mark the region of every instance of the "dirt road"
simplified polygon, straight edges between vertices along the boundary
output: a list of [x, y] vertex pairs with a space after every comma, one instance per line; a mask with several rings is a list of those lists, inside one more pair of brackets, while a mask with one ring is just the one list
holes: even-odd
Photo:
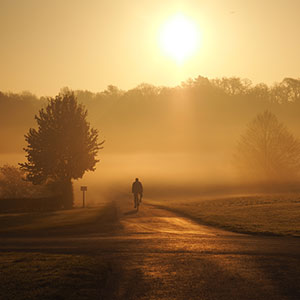
[[111, 291], [102, 299], [143, 299], [152, 300], [169, 299], [195, 300], [208, 299], [281, 299], [300, 299], [300, 239], [292, 238], [268, 237], [261, 237], [232, 233], [201, 225], [168, 211], [142, 204], [141, 210], [137, 213], [131, 208], [131, 201], [122, 204], [116, 203], [118, 208], [119, 222], [112, 232], [84, 236], [37, 238], [6, 238], [0, 240], [0, 251], [20, 251], [54, 253], [84, 254], [103, 258], [111, 263], [111, 283], [107, 285], [106, 289], [110, 287]]

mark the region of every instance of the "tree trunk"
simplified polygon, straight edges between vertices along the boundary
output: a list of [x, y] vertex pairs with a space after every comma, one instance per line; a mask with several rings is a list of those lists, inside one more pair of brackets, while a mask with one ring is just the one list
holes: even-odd
[[62, 204], [64, 209], [69, 209], [73, 208], [73, 204], [74, 200], [73, 195], [73, 185], [71, 180], [63, 180], [61, 184], [61, 196]]
[[73, 187], [71, 179], [63, 179], [49, 183], [48, 184], [48, 188], [50, 192], [51, 197], [54, 197], [56, 204], [56, 209], [71, 209], [73, 206]]

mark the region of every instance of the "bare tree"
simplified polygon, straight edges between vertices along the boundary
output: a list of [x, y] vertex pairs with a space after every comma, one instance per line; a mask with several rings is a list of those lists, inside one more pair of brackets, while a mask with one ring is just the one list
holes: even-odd
[[240, 138], [235, 157], [238, 167], [244, 172], [251, 176], [255, 176], [256, 179], [271, 181], [278, 180], [286, 180], [284, 181], [294, 180], [298, 174], [300, 169], [300, 141], [294, 137], [282, 123], [280, 123], [275, 115], [267, 110], [265, 112], [256, 116], [248, 126], [246, 131]]

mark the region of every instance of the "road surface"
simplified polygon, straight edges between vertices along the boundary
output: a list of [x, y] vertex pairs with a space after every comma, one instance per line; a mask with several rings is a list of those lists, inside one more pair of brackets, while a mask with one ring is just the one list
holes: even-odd
[[115, 230], [109, 234], [96, 234], [85, 236], [38, 238], [5, 238], [0, 240], [0, 251], [23, 251], [54, 253], [65, 253], [86, 254], [94, 256], [100, 256], [111, 263], [112, 269], [112, 278], [111, 291], [106, 299], [185, 300], [232, 299], [271, 300], [300, 299], [300, 239], [294, 238], [270, 237], [255, 236], [233, 233], [201, 225], [174, 213], [148, 205], [142, 205], [138, 213], [134, 212], [129, 201], [125, 203], [114, 203], [118, 207], [119, 223]]

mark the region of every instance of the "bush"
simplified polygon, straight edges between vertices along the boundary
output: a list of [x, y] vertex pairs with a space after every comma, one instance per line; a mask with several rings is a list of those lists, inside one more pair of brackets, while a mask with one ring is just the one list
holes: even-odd
[[39, 197], [41, 193], [42, 187], [35, 186], [31, 183], [25, 180], [25, 172], [19, 168], [15, 166], [9, 165], [5, 165], [0, 168], [0, 197], [3, 199], [31, 198]]
[[25, 212], [45, 211], [58, 210], [62, 208], [61, 205], [61, 199], [57, 197], [46, 197], [44, 198], [10, 198], [0, 199], [0, 213]]

